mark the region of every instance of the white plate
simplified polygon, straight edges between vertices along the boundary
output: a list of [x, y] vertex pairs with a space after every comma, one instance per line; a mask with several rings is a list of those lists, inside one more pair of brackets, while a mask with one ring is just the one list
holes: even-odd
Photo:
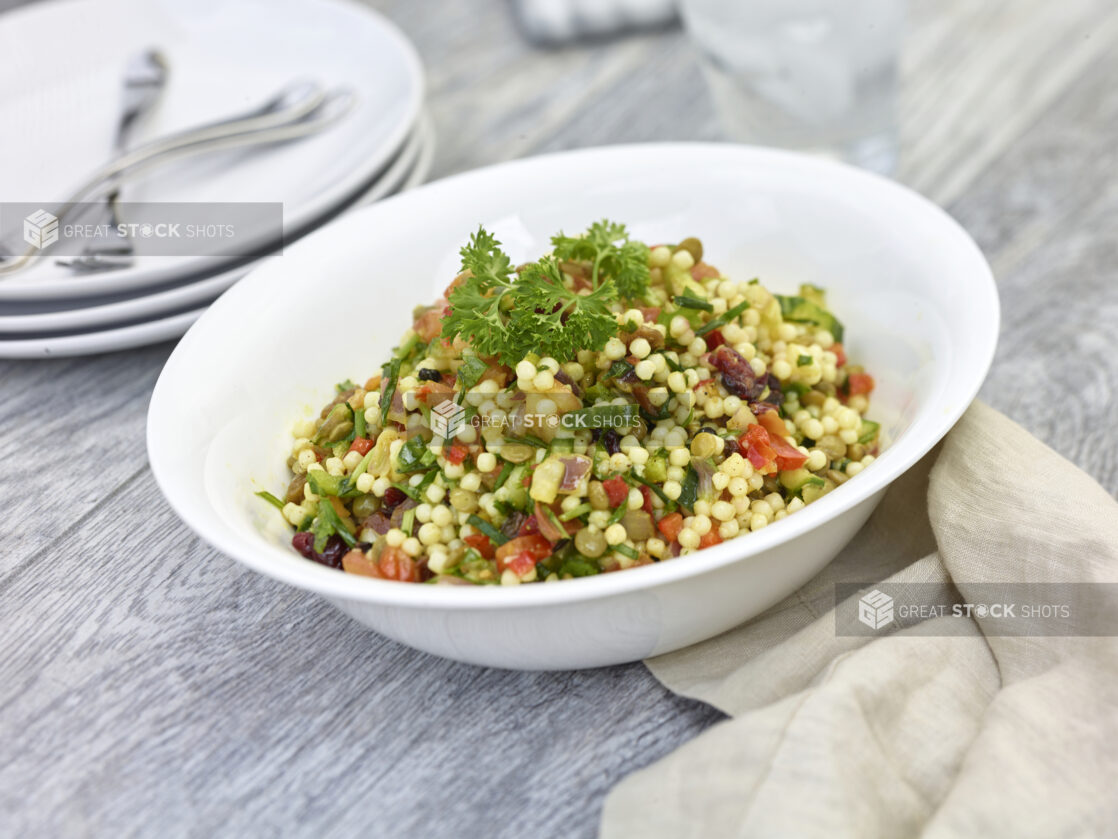
[[[205, 310], [205, 305], [182, 313], [183, 308], [201, 303], [209, 303], [265, 260], [279, 257], [266, 257], [248, 265], [231, 270], [186, 287], [181, 298], [171, 297], [178, 289], [151, 297], [160, 297], [162, 305], [152, 311], [156, 313], [170, 312], [152, 320], [73, 334], [0, 339], [0, 358], [20, 359], [74, 356], [128, 349], [181, 336]], [[358, 207], [372, 203], [392, 194], [413, 189], [424, 181], [431, 168], [435, 141], [429, 120], [423, 118], [418, 132], [419, 142], [413, 145], [412, 168], [392, 166], [394, 171], [360, 197], [354, 206]], [[130, 318], [144, 317], [145, 312], [132, 312]], [[112, 323], [119, 323], [122, 318], [114, 316]]]
[[[543, 669], [599, 666], [664, 653], [728, 630], [789, 594], [824, 567], [863, 524], [889, 485], [940, 440], [975, 396], [993, 357], [1000, 311], [991, 271], [973, 241], [946, 213], [916, 194], [879, 176], [803, 155], [728, 145], [668, 144], [586, 150], [517, 161], [445, 179], [344, 216], [309, 236], [238, 283], [209, 309], [174, 350], [154, 390], [147, 425], [148, 454], [157, 483], [178, 515], [209, 543], [260, 573], [323, 595], [345, 612], [389, 637], [436, 654], [483, 665]], [[661, 242], [699, 235], [711, 262], [734, 278], [760, 277], [772, 290], [790, 290], [805, 282], [827, 287], [829, 301], [846, 325], [846, 355], [865, 365], [877, 381], [870, 413], [891, 443], [867, 470], [810, 506], [765, 528], [680, 559], [589, 578], [514, 587], [414, 586], [345, 574], [301, 558], [290, 548], [291, 530], [253, 491], [285, 487], [292, 425], [332, 398], [335, 382], [376, 371], [411, 320], [412, 306], [431, 301], [455, 274], [458, 248], [482, 222], [504, 242], [515, 264], [544, 252], [555, 230], [577, 231], [603, 216], [627, 223], [638, 238]], [[307, 301], [346, 301], [329, 307], [329, 342], [310, 354], [289, 349], [308, 334]]]
[[[29, 6], [0, 16], [0, 49], [6, 71], [0, 79], [0, 160], [21, 162], [5, 167], [0, 202], [59, 202], [91, 171], [109, 158], [119, 107], [121, 79], [128, 56], [154, 46], [166, 53], [170, 69], [166, 90], [155, 111], [138, 129], [136, 142], [255, 106], [294, 79], [314, 79], [329, 87], [344, 85], [356, 91], [356, 106], [340, 123], [309, 139], [259, 149], [215, 154], [160, 169], [123, 190], [125, 201], [208, 202], [283, 202], [286, 230], [302, 229], [370, 181], [399, 148], [418, 117], [423, 95], [422, 70], [413, 48], [392, 24], [362, 5], [344, 0], [161, 0], [142, 4], [127, 0], [63, 0]], [[0, 280], [0, 302], [108, 293], [167, 283], [186, 274], [211, 273], [232, 260], [227, 257], [141, 257], [133, 269], [82, 277], [43, 258], [33, 267]]]
[[[90, 330], [94, 328], [178, 310], [192, 305], [211, 301], [263, 259], [259, 259], [223, 272], [138, 297], [128, 297], [81, 308], [67, 308], [68, 301], [48, 301], [44, 306], [53, 307], [54, 311], [34, 311], [30, 313], [0, 315], [0, 356], [4, 351], [4, 337], [16, 334]], [[365, 185], [361, 194], [355, 199], [351, 198], [341, 210], [375, 201], [400, 189], [406, 178], [425, 177], [430, 168], [430, 153], [434, 146], [433, 130], [428, 116], [424, 114], [398, 156], [372, 185]], [[311, 230], [327, 220], [322, 219], [312, 225]], [[13, 309], [20, 304], [7, 304]], [[330, 219], [339, 213], [333, 210]]]

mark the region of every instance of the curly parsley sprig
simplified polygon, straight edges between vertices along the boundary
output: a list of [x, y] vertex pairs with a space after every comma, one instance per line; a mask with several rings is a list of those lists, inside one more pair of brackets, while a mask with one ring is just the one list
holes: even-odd
[[[469, 341], [479, 355], [498, 357], [503, 363], [514, 365], [531, 351], [563, 361], [572, 359], [581, 349], [600, 350], [618, 330], [610, 306], [620, 298], [640, 299], [648, 289], [648, 247], [630, 240], [624, 226], [605, 221], [593, 224], [584, 237], [574, 238], [557, 235], [552, 241], [556, 251], [514, 272], [497, 239], [481, 226], [461, 250], [462, 270], [467, 276], [449, 294], [451, 311], [443, 325], [442, 336], [450, 341], [459, 336]], [[559, 261], [585, 261], [591, 264], [591, 288], [588, 293], [580, 293], [567, 286], [559, 267]]]

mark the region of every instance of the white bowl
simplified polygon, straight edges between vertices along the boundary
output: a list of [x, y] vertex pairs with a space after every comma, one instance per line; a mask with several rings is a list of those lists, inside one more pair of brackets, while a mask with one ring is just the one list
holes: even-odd
[[[974, 397], [992, 361], [1000, 313], [991, 271], [971, 238], [941, 210], [909, 190], [871, 174], [798, 154], [725, 145], [671, 144], [624, 146], [564, 153], [507, 163], [445, 179], [340, 218], [301, 241], [226, 292], [192, 328], [171, 355], [153, 393], [146, 430], [151, 465], [159, 486], [182, 519], [214, 547], [264, 574], [324, 596], [353, 617], [401, 643], [460, 661], [507, 668], [562, 669], [615, 664], [667, 652], [726, 631], [788, 595], [826, 565], [864, 523], [888, 486], [944, 436]], [[882, 422], [887, 448], [863, 473], [812, 505], [780, 522], [685, 558], [598, 577], [515, 587], [454, 587], [402, 584], [349, 575], [303, 559], [290, 548], [291, 531], [253, 491], [284, 487], [291, 426], [330, 399], [334, 383], [375, 373], [408, 324], [413, 306], [433, 300], [455, 273], [458, 248], [480, 222], [496, 232], [516, 262], [539, 256], [556, 230], [577, 231], [603, 216], [624, 222], [644, 241], [675, 241], [690, 235], [701, 237], [710, 261], [734, 278], [759, 277], [773, 291], [792, 290], [805, 281], [827, 288], [829, 303], [846, 326], [846, 354], [869, 370], [877, 381], [869, 416]]]

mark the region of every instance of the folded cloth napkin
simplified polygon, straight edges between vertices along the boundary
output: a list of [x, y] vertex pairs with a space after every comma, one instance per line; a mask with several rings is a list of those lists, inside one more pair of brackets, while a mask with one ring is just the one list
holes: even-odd
[[892, 486], [868, 524], [820, 576], [763, 615], [715, 639], [646, 662], [653, 674], [671, 690], [715, 705], [730, 716], [669, 756], [621, 781], [604, 806], [601, 836], [614, 837], [1040, 837], [1118, 836], [1118, 637], [996, 636], [980, 618], [942, 617], [874, 638], [836, 633], [835, 583], [889, 581], [943, 586], [962, 604], [980, 583], [1113, 583], [1118, 580], [1118, 504], [1097, 483], [999, 413], [976, 402], [938, 447]]

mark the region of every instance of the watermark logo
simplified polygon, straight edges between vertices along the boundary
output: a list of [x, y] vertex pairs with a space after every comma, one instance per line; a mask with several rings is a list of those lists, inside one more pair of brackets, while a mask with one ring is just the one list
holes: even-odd
[[879, 629], [893, 621], [894, 613], [894, 599], [876, 588], [862, 597], [858, 602], [858, 617], [859, 621], [872, 629]]
[[440, 403], [432, 409], [430, 417], [430, 427], [436, 436], [449, 440], [456, 436], [465, 425], [466, 411], [464, 407], [448, 399]]
[[44, 210], [40, 209], [31, 213], [24, 218], [23, 229], [23, 237], [26, 242], [37, 249], [45, 249], [59, 240], [59, 218]]

